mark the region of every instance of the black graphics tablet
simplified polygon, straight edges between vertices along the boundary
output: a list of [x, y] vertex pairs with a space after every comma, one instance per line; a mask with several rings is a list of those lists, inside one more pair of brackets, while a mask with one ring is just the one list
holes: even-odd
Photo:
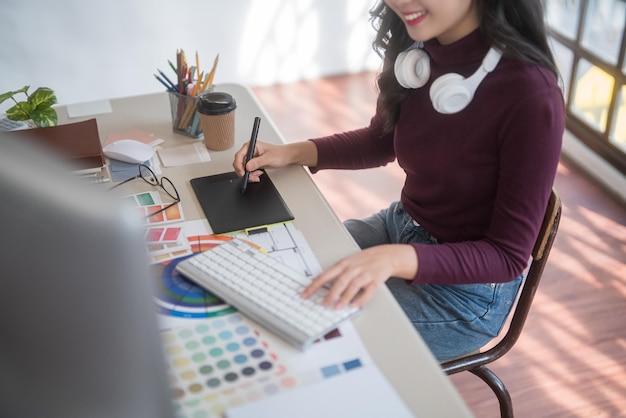
[[294, 217], [271, 180], [267, 173], [262, 175], [260, 183], [249, 183], [245, 195], [241, 193], [241, 180], [234, 171], [220, 174], [192, 179], [190, 182], [213, 232], [219, 234], [245, 230], [251, 230], [261, 227], [293, 220]]

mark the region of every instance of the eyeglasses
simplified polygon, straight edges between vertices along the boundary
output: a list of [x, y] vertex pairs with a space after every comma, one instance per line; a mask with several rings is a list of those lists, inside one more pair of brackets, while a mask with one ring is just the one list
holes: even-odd
[[159, 187], [175, 201], [145, 216], [145, 218], [149, 218], [166, 210], [176, 205], [180, 202], [180, 197], [177, 190], [169, 178], [165, 177], [158, 178], [154, 172], [146, 165], [140, 163], [139, 168], [139, 174], [133, 177], [116, 184], [109, 188], [110, 191], [124, 184], [136, 179], [140, 178], [152, 186]]

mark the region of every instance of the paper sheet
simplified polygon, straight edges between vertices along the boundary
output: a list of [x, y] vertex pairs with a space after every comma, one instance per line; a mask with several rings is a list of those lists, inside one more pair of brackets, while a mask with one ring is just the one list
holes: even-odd
[[72, 104], [66, 106], [69, 118], [75, 118], [95, 115], [108, 113], [112, 113], [112, 109], [111, 104], [109, 100], [98, 100], [94, 101]]
[[378, 418], [382, 417], [407, 418], [414, 416], [381, 372], [374, 365], [338, 375], [319, 383], [303, 386], [249, 403], [227, 409], [225, 418], [256, 418], [260, 417], [287, 418], [356, 417], [363, 418]]
[[203, 162], [207, 162], [211, 160], [209, 152], [203, 142], [189, 144], [175, 147], [165, 148], [160, 148], [157, 152], [161, 160], [162, 165], [166, 167], [171, 167]]

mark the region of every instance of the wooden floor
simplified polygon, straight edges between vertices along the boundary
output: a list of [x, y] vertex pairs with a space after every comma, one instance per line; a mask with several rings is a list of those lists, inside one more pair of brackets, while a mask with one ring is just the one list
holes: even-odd
[[[564, 208], [560, 229], [546, 270], [523, 334], [515, 347], [504, 357], [493, 364], [492, 368], [506, 384], [512, 396], [516, 417], [611, 417], [626, 416], [626, 209], [606, 194], [576, 167], [564, 160], [559, 166], [555, 187], [563, 200]], [[376, 93], [373, 74], [365, 73], [253, 89], [287, 141], [297, 141], [365, 126], [373, 113]], [[361, 171], [324, 171], [312, 176], [341, 219], [366, 216], [388, 205], [391, 200], [398, 198], [403, 179], [402, 173], [395, 164], [383, 168]], [[499, 417], [497, 402], [488, 387], [470, 373], [461, 373], [450, 378], [477, 417]]]

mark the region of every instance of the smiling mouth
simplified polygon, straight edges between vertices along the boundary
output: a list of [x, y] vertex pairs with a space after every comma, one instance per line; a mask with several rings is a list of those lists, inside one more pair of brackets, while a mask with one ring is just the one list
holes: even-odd
[[427, 13], [426, 11], [421, 11], [419, 12], [413, 12], [408, 14], [404, 14], [403, 16], [405, 21], [410, 24], [410, 23], [414, 23], [417, 21], [421, 20]]

